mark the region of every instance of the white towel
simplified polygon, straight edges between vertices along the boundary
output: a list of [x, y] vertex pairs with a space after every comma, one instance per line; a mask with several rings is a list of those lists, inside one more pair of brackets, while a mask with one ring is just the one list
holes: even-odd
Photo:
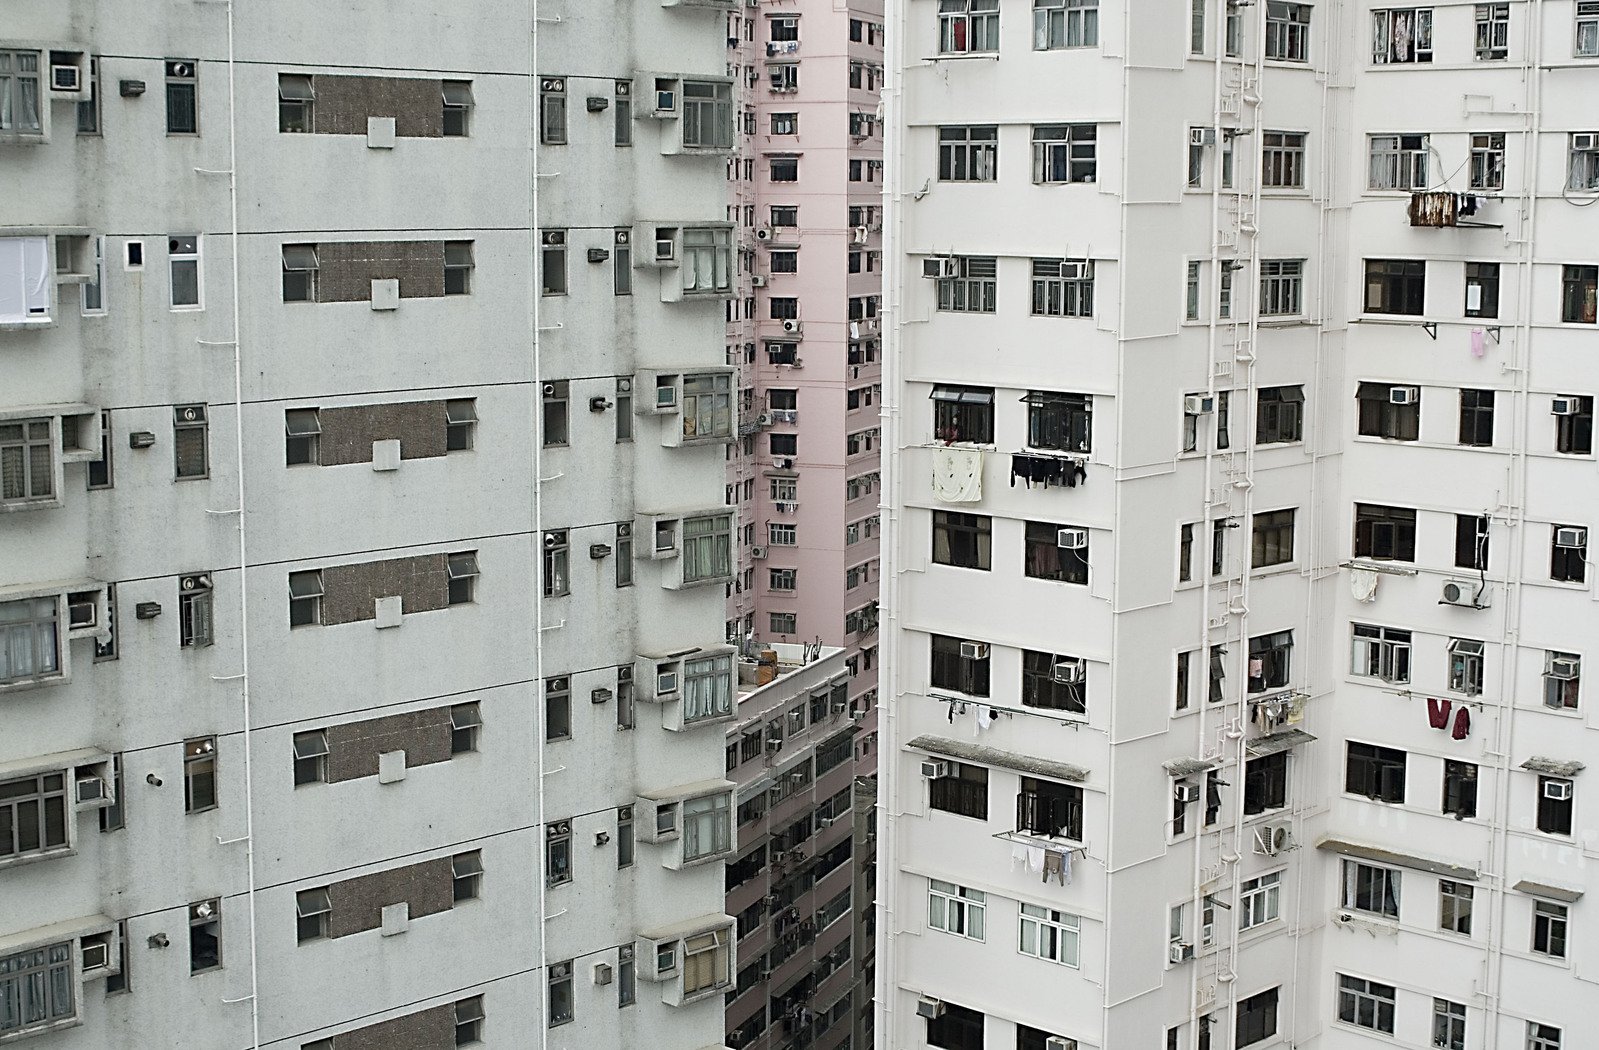
[[1350, 586], [1353, 597], [1359, 602], [1368, 603], [1375, 599], [1380, 575], [1374, 570], [1356, 567], [1352, 567], [1350, 571]]
[[1027, 852], [1027, 864], [1029, 872], [1041, 872], [1043, 868], [1045, 851], [1043, 847], [1029, 845], [1025, 847]]
[[932, 491], [935, 498], [945, 503], [964, 503], [979, 502], [982, 497], [982, 452], [978, 450], [944, 447], [933, 451], [933, 465]]
[[1073, 880], [1073, 864], [1074, 850], [1067, 850], [1063, 851], [1062, 871], [1062, 877], [1064, 885], [1070, 885]]
[[1028, 854], [1028, 846], [1024, 843], [1014, 843], [1012, 854], [1012, 870], [1015, 871], [1018, 867], [1022, 870], [1028, 870], [1029, 863]]
[[979, 734], [989, 728], [995, 720], [993, 709], [985, 705], [979, 705], [976, 716], [976, 727]]

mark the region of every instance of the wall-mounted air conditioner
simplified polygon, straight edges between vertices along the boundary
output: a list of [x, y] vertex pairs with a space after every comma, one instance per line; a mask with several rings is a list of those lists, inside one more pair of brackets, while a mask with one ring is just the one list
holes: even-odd
[[1076, 528], [1063, 528], [1058, 530], [1057, 537], [1057, 546], [1063, 549], [1080, 550], [1088, 548], [1089, 538], [1088, 529]]
[[951, 257], [936, 257], [923, 260], [922, 277], [928, 279], [947, 279], [957, 277], [959, 270], [957, 260]]
[[962, 659], [973, 660], [986, 659], [989, 655], [989, 647], [987, 643], [968, 641], [961, 641], [959, 645], [959, 654]]
[[949, 763], [941, 760], [923, 760], [920, 764], [920, 775], [926, 779], [940, 779], [949, 776]]

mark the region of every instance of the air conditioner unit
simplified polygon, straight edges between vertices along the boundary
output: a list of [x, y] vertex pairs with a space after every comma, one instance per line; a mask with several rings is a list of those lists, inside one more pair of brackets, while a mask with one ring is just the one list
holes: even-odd
[[768, 737], [765, 741], [764, 747], [767, 752], [772, 753], [780, 751], [782, 747], [782, 740]]
[[755, 232], [755, 238], [759, 241], [770, 241], [774, 235], [774, 231], [772, 227], [763, 226], [757, 228]]
[[766, 413], [759, 413], [756, 418], [757, 425], [761, 427], [767, 427], [771, 425], [773, 421], [772, 415]]
[[1417, 404], [1419, 400], [1419, 388], [1410, 386], [1395, 386], [1389, 388], [1388, 399], [1390, 404], [1401, 405]]
[[1591, 133], [1579, 134], [1572, 135], [1571, 146], [1572, 151], [1591, 151], [1599, 148], [1599, 137]]
[[655, 257], [657, 261], [671, 260], [675, 258], [675, 238], [657, 238], [655, 245]]
[[81, 773], [76, 780], [76, 800], [79, 805], [110, 806], [114, 801], [114, 797], [109, 784], [103, 777], [93, 774], [85, 775]]
[[1054, 682], [1062, 684], [1078, 684], [1083, 682], [1085, 678], [1085, 669], [1081, 661], [1060, 661], [1052, 664], [1052, 678]]
[[1586, 528], [1569, 527], [1555, 529], [1554, 543], [1556, 547], [1567, 548], [1580, 548], [1586, 545]]
[[918, 998], [917, 1011], [918, 1016], [928, 1019], [935, 1019], [944, 1015], [945, 1005], [941, 1000], [923, 996]]
[[667, 90], [656, 90], [655, 95], [655, 112], [659, 114], [670, 113], [675, 113], [676, 107], [675, 91]]
[[1275, 823], [1258, 826], [1254, 831], [1254, 851], [1258, 854], [1273, 856], [1286, 852], [1294, 847], [1291, 829], [1287, 823]]
[[830, 828], [835, 822], [836, 818], [830, 816], [826, 817], [821, 817], [817, 818], [818, 825], [823, 828]]
[[1567, 801], [1572, 798], [1573, 786], [1570, 781], [1562, 780], [1550, 780], [1543, 785], [1543, 797], [1556, 801]]
[[1575, 659], [1556, 657], [1550, 659], [1547, 673], [1549, 677], [1559, 680], [1574, 680], [1578, 678], [1580, 673], [1580, 661]]
[[763, 288], [768, 286], [768, 279], [766, 275], [756, 274], [751, 276], [751, 285], [755, 288]]
[[1082, 261], [1065, 261], [1060, 264], [1060, 277], [1065, 280], [1083, 280], [1088, 276], [1089, 264]]
[[867, 711], [861, 710], [850, 711], [850, 719], [857, 722], [864, 720]]
[[927, 279], [946, 279], [958, 276], [958, 263], [953, 257], [935, 257], [923, 260], [922, 276]]
[[940, 779], [949, 776], [949, 763], [942, 760], [923, 760], [920, 764], [920, 775], [926, 779]]
[[1215, 407], [1215, 397], [1207, 395], [1189, 395], [1184, 397], [1184, 413], [1188, 415], [1200, 415], [1212, 413]]
[[767, 548], [764, 546], [752, 546], [751, 551], [751, 557], [756, 560], [764, 560], [767, 556]]
[[1558, 416], [1569, 416], [1578, 414], [1580, 403], [1577, 398], [1568, 396], [1560, 396], [1552, 399], [1551, 406], [1551, 414]]
[[1190, 943], [1178, 941], [1172, 941], [1169, 945], [1169, 960], [1173, 965], [1194, 959], [1194, 946]]
[[1062, 528], [1057, 531], [1057, 546], [1063, 549], [1080, 550], [1087, 549], [1089, 542], [1089, 535], [1088, 530], [1080, 528]]
[[986, 659], [989, 654], [989, 647], [987, 643], [963, 641], [959, 643], [959, 654], [962, 659], [975, 660]]
[[69, 595], [68, 604], [68, 615], [69, 629], [75, 631], [97, 626], [98, 616], [98, 602], [93, 594], [77, 595]]
[[53, 64], [50, 68], [50, 82], [53, 90], [66, 93], [74, 93], [81, 91], [81, 72], [79, 66], [72, 64]]
[[1446, 580], [1442, 588], [1441, 604], [1474, 608], [1485, 608], [1488, 604], [1487, 600], [1488, 594], [1486, 586], [1472, 581]]
[[1078, 1044], [1077, 1040], [1056, 1036], [1049, 1036], [1045, 1042], [1045, 1050], [1078, 1050]]
[[678, 691], [678, 675], [676, 670], [658, 670], [656, 675], [655, 696], [660, 697], [674, 696]]
[[790, 334], [803, 334], [803, 324], [799, 319], [783, 319], [782, 326], [784, 332]]
[[1182, 804], [1190, 804], [1199, 801], [1200, 795], [1200, 789], [1196, 784], [1179, 782], [1174, 785], [1173, 793], [1175, 801]]
[[1216, 141], [1215, 128], [1190, 128], [1190, 144], [1194, 146], [1214, 146]]

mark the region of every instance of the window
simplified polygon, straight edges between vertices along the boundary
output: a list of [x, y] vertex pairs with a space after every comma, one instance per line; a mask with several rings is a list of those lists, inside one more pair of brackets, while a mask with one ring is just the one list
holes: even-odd
[[1550, 576], [1554, 581], [1581, 583], [1585, 581], [1587, 529], [1583, 527], [1556, 525], [1552, 527]]
[[93, 242], [93, 255], [92, 266], [89, 277], [80, 287], [80, 300], [81, 312], [86, 316], [102, 315], [106, 313], [105, 282], [104, 237], [94, 237]]
[[726, 716], [732, 713], [732, 694], [733, 658], [731, 653], [685, 660], [683, 680], [682, 717], [685, 723]]
[[1460, 395], [1459, 443], [1466, 446], [1487, 447], [1493, 445], [1495, 391], [1488, 389], [1461, 389]]
[[798, 91], [799, 67], [798, 63], [785, 63], [779, 64], [769, 63], [767, 68], [770, 91], [777, 93], [790, 93]]
[[1364, 308], [1366, 313], [1420, 316], [1424, 313], [1426, 262], [1419, 260], [1367, 260], [1365, 266], [1366, 291]]
[[[68, 785], [66, 772], [53, 771], [0, 782], [0, 860], [41, 854], [66, 848], [70, 845], [69, 824], [72, 814], [68, 798]], [[0, 1033], [6, 1030], [3, 1025], [7, 1015], [0, 1012]]]
[[936, 438], [944, 443], [965, 442], [988, 444], [994, 441], [994, 388], [941, 385], [934, 388], [931, 395], [934, 411], [934, 433]]
[[[1369, 165], [1368, 188], [1374, 190], [1420, 191], [1428, 188], [1428, 136], [1421, 134], [1369, 136]], [[1421, 312], [1419, 307], [1413, 311], [1391, 310], [1377, 310], [1368, 302], [1367, 311], [1380, 312]], [[1370, 284], [1371, 276], [1368, 263], [1368, 301], [1371, 297]]]
[[[1406, 764], [1407, 756], [1404, 751], [1375, 745], [1349, 741], [1347, 746], [1345, 791], [1376, 801], [1403, 803], [1405, 798]], [[1346, 862], [1346, 867], [1354, 862]]]
[[1467, 935], [1471, 935], [1474, 892], [1472, 884], [1447, 880], [1439, 880], [1440, 902], [1439, 927], [1442, 931]]
[[37, 135], [42, 133], [40, 82], [39, 71], [40, 53], [36, 51], [10, 50], [0, 52], [0, 131]]
[[1402, 63], [1430, 63], [1432, 59], [1432, 33], [1433, 13], [1431, 8], [1373, 10], [1373, 62], [1377, 64]]
[[1261, 261], [1261, 279], [1259, 312], [1261, 316], [1293, 316], [1302, 313], [1302, 292], [1304, 273], [1304, 260], [1267, 259]]
[[441, 82], [442, 106], [442, 135], [446, 137], [464, 137], [469, 134], [471, 112], [474, 104], [470, 81], [454, 81], [446, 80]]
[[445, 241], [444, 246], [444, 284], [443, 289], [445, 296], [470, 294], [473, 266], [473, 241]]
[[992, 257], [957, 257], [954, 261], [956, 269], [956, 276], [937, 279], [937, 309], [958, 312], [994, 313], [996, 309], [997, 289], [997, 260]]
[[1469, 696], [1481, 695], [1483, 686], [1483, 661], [1484, 643], [1478, 640], [1451, 638], [1447, 647], [1449, 655], [1449, 690]]
[[454, 1005], [454, 1044], [458, 1047], [475, 1044], [481, 1041], [484, 1016], [483, 997], [479, 995], [458, 1001]]
[[991, 182], [997, 179], [998, 128], [994, 125], [978, 126], [947, 126], [938, 128], [938, 152], [939, 180], [944, 181], [967, 182]]
[[1194, 321], [1200, 319], [1201, 287], [1201, 275], [1204, 263], [1196, 261], [1191, 261], [1186, 264], [1185, 295], [1185, 320]]
[[799, 114], [791, 112], [775, 113], [770, 114], [770, 135], [797, 135]]
[[1551, 1025], [1529, 1020], [1528, 1027], [1527, 1050], [1562, 1050], [1561, 1029]]
[[479, 570], [476, 551], [448, 554], [446, 563], [447, 575], [447, 605], [457, 605], [471, 603], [475, 600], [475, 591]]
[[684, 584], [724, 578], [731, 575], [732, 516], [727, 514], [684, 518], [681, 559], [682, 579]]
[[446, 415], [446, 451], [467, 451], [473, 448], [477, 417], [475, 411], [475, 399], [457, 399], [445, 401]]
[[687, 938], [683, 942], [683, 995], [688, 996], [726, 986], [730, 980], [730, 959], [728, 941], [731, 929], [725, 928]]
[[632, 110], [631, 81], [617, 80], [614, 86], [614, 109], [613, 134], [614, 146], [624, 147], [632, 145]]
[[1569, 910], [1566, 905], [1545, 901], [1534, 901], [1533, 935], [1531, 951], [1555, 958], [1565, 958], [1567, 954], [1567, 937]]
[[201, 479], [208, 477], [209, 472], [208, 451], [208, 428], [207, 407], [202, 404], [174, 407], [174, 446], [175, 476], [178, 480]]
[[0, 505], [15, 507], [37, 501], [52, 501], [55, 497], [55, 459], [49, 418], [0, 421]]
[[1277, 919], [1280, 913], [1281, 872], [1275, 872], [1241, 881], [1237, 906], [1240, 931], [1251, 929]]
[[575, 998], [572, 960], [550, 963], [548, 974], [548, 1027], [552, 1028], [569, 1023], [575, 1019]]
[[1510, 13], [1509, 4], [1477, 4], [1475, 8], [1475, 30], [1474, 47], [1476, 60], [1502, 60], [1508, 58], [1508, 44]]
[[1354, 556], [1380, 560], [1415, 561], [1416, 510], [1412, 509], [1356, 503], [1355, 510]]
[[718, 149], [730, 149], [733, 145], [734, 124], [733, 120], [732, 87], [731, 83], [687, 80], [683, 83], [682, 141], [685, 148]]
[[191, 975], [222, 968], [221, 924], [220, 919], [220, 898], [189, 905], [189, 954]]
[[[1501, 190], [1503, 186], [1505, 151], [1505, 133], [1483, 133], [1472, 135], [1470, 141], [1471, 150], [1470, 161], [1469, 188], [1476, 190]], [[1479, 6], [1478, 11], [1484, 10]]]
[[452, 900], [457, 903], [465, 901], [478, 899], [480, 895], [483, 871], [481, 851], [475, 850], [452, 856]]
[[1079, 939], [1081, 920], [1075, 915], [1022, 902], [1020, 906], [1018, 950], [1023, 954], [1075, 968], [1079, 966]]
[[[781, 569], [777, 568], [768, 569], [768, 589], [777, 592], [791, 592], [795, 590], [797, 581], [797, 570], [790, 568]], [[777, 633], [793, 633], [792, 631]]]
[[294, 734], [292, 739], [294, 783], [296, 787], [314, 783], [326, 782], [327, 776], [327, 757], [329, 753], [326, 730], [319, 729]]
[[1256, 440], [1258, 444], [1297, 442], [1302, 439], [1304, 394], [1303, 387], [1297, 386], [1264, 387], [1259, 390], [1257, 399]]
[[566, 230], [544, 230], [541, 235], [541, 291], [543, 295], [566, 295], [568, 290]]
[[290, 610], [290, 627], [295, 627], [319, 624], [322, 611], [323, 585], [320, 569], [289, 573]]
[[1536, 827], [1544, 833], [1568, 836], [1572, 834], [1574, 782], [1569, 779], [1543, 776], [1538, 777], [1538, 795], [1536, 815]]
[[1304, 189], [1307, 134], [1302, 132], [1268, 131], [1263, 133], [1263, 152], [1262, 185], [1269, 188]]
[[1452, 760], [1445, 760], [1444, 767], [1442, 812], [1460, 819], [1473, 818], [1477, 815], [1477, 801], [1478, 767], [1474, 764]]
[[201, 309], [200, 246], [200, 235], [169, 235], [169, 279], [170, 305], [173, 310]]
[[1564, 396], [1566, 412], [1556, 415], [1555, 451], [1563, 454], [1590, 455], [1593, 451], [1593, 398], [1588, 396]]
[[726, 853], [732, 849], [731, 796], [726, 792], [687, 800], [682, 805], [682, 858], [685, 863]]
[[1028, 407], [1028, 431], [1027, 444], [1034, 448], [1078, 452], [1091, 452], [1092, 434], [1092, 395], [1043, 391], [1030, 391], [1024, 400]]
[[1454, 563], [1455, 567], [1482, 570], [1487, 569], [1489, 550], [1489, 517], [1483, 516], [1456, 514], [1455, 547]]
[[1500, 264], [1466, 262], [1465, 267], [1465, 304], [1464, 315], [1468, 317], [1497, 318], [1500, 272]]
[[1393, 986], [1340, 974], [1338, 978], [1338, 1016], [1342, 1022], [1393, 1035], [1396, 998], [1396, 990]]
[[792, 183], [798, 181], [799, 157], [791, 155], [782, 155], [769, 157], [769, 180], [774, 183]]
[[618, 950], [617, 974], [618, 996], [618, 1007], [622, 1008], [636, 1004], [636, 966], [633, 945], [621, 945]]
[[1277, 1032], [1279, 989], [1275, 987], [1239, 1000], [1237, 1007], [1234, 1046], [1240, 1048], [1274, 1036]]
[[986, 893], [938, 880], [932, 879], [929, 886], [928, 923], [930, 928], [981, 941], [985, 939]]
[[1399, 899], [1400, 871], [1346, 859], [1341, 862], [1342, 880], [1340, 907], [1376, 914], [1397, 919], [1399, 915]]
[[313, 78], [308, 75], [279, 73], [278, 78], [280, 133], [307, 133], [313, 131], [313, 120], [315, 95]]
[[1030, 521], [1026, 523], [1024, 545], [1024, 573], [1027, 577], [1083, 585], [1088, 585], [1089, 532], [1085, 528], [1065, 528], [1053, 523]]
[[329, 893], [326, 888], [313, 888], [296, 893], [297, 942], [302, 943], [327, 937], [331, 906]]
[[1032, 181], [1036, 184], [1091, 183], [1095, 181], [1097, 172], [1097, 157], [1096, 150], [1097, 126], [1093, 124], [1034, 125], [1032, 131]]
[[1087, 682], [1085, 665], [1080, 659], [1051, 653], [1023, 650], [1021, 699], [1024, 706], [1082, 714], [1086, 713]]
[[546, 836], [545, 849], [545, 872], [546, 884], [551, 887], [569, 883], [573, 880], [572, 861], [572, 841], [571, 822], [568, 820], [549, 823], [545, 827]]
[[567, 104], [565, 80], [560, 78], [545, 78], [540, 80], [539, 115], [539, 142], [545, 145], [564, 145], [567, 141]]
[[211, 645], [214, 639], [213, 616], [214, 609], [212, 583], [209, 574], [200, 573], [179, 577], [179, 597], [178, 601], [180, 640], [180, 648], [199, 648]]
[[633, 810], [631, 805], [617, 809], [617, 865], [619, 869], [630, 867], [634, 864], [634, 848], [635, 844]]
[[934, 563], [988, 571], [991, 566], [991, 517], [954, 512], [934, 511], [932, 545]]
[[928, 1019], [926, 1037], [927, 1045], [945, 1050], [984, 1050], [984, 1016], [981, 1012], [950, 1003], [945, 1003], [942, 1016]]
[[940, 53], [996, 52], [999, 48], [999, 0], [939, 0]]
[[1245, 765], [1244, 784], [1244, 814], [1251, 816], [1286, 807], [1288, 756], [1286, 751], [1248, 759]]
[[543, 383], [542, 390], [542, 443], [544, 447], [566, 446], [569, 442], [569, 383], [565, 380]]
[[185, 811], [191, 814], [218, 808], [217, 783], [216, 740], [213, 736], [184, 741], [184, 785]]
[[1251, 568], [1256, 569], [1290, 563], [1294, 560], [1294, 535], [1296, 511], [1291, 509], [1254, 514], [1253, 521], [1251, 556]]
[[985, 821], [988, 815], [988, 770], [984, 767], [953, 762], [948, 762], [948, 775], [929, 781], [929, 808]]
[[793, 546], [797, 544], [797, 526], [793, 524], [773, 523], [768, 523], [768, 544], [778, 546]]
[[1033, 45], [1035, 50], [1047, 50], [1098, 46], [1099, 0], [1033, 0]]
[[284, 302], [317, 302], [319, 263], [316, 244], [284, 244], [281, 249], [282, 263], [282, 298]]
[[1018, 831], [1078, 841], [1083, 840], [1083, 791], [1080, 787], [1022, 776], [1017, 797], [1016, 827]]
[[198, 133], [197, 107], [197, 63], [190, 59], [165, 61], [165, 84], [166, 130], [169, 135], [190, 135]]
[[987, 643], [964, 641], [951, 636], [931, 635], [931, 667], [930, 684], [935, 688], [949, 689], [975, 696], [987, 697], [989, 693], [990, 661]]
[[1178, 583], [1191, 582], [1193, 577], [1192, 568], [1193, 563], [1194, 525], [1189, 522], [1180, 526], [1179, 534]]
[[569, 678], [563, 676], [545, 679], [544, 703], [545, 709], [545, 740], [550, 741], [570, 739], [572, 735], [571, 703]]
[[1575, 709], [1579, 706], [1580, 658], [1577, 654], [1551, 651], [1546, 653], [1546, 665], [1544, 673], [1544, 702], [1546, 706], [1558, 709]]
[[1578, 0], [1576, 7], [1576, 32], [1575, 53], [1576, 57], [1599, 57], [1599, 3], [1594, 0]]
[[732, 229], [724, 227], [711, 228], [686, 228], [683, 232], [683, 252], [682, 271], [683, 289], [686, 294], [706, 293], [711, 294], [728, 292], [731, 288], [732, 272]]
[[1466, 1027], [1466, 1005], [1435, 997], [1433, 1001], [1433, 1013], [1432, 1046], [1446, 1050], [1465, 1050]]
[[1032, 316], [1093, 317], [1093, 262], [1085, 259], [1032, 259]]
[[732, 435], [731, 373], [686, 374], [682, 380], [681, 401], [682, 435], [685, 440], [702, 438], [713, 439], [726, 439]]
[[[1562, 322], [1568, 323], [1594, 324], [1599, 321], [1599, 317], [1596, 313], [1596, 297], [1599, 293], [1599, 266], [1567, 265], [1562, 267]], [[1596, 159], [1596, 171], [1599, 171], [1599, 159]]]

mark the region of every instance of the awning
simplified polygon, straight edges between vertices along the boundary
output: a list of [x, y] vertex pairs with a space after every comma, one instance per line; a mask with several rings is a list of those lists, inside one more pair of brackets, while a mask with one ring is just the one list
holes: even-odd
[[1374, 862], [1379, 864], [1403, 867], [1439, 875], [1458, 881], [1477, 881], [1480, 872], [1474, 867], [1467, 867], [1443, 861], [1395, 852], [1384, 848], [1328, 837], [1317, 841], [1316, 848], [1337, 854]]
[[1247, 753], [1254, 758], [1280, 753], [1305, 743], [1313, 742], [1316, 738], [1303, 730], [1291, 729], [1280, 733], [1250, 741], [1246, 745]]
[[1585, 770], [1585, 765], [1577, 761], [1563, 761], [1541, 756], [1533, 756], [1522, 763], [1520, 768], [1530, 771], [1560, 777], [1572, 777]]
[[1584, 891], [1524, 880], [1512, 885], [1514, 890], [1531, 896], [1568, 903], [1572, 903], [1584, 896]]
[[1006, 751], [978, 744], [927, 735], [912, 739], [907, 746], [911, 749], [975, 764], [992, 766], [1063, 781], [1082, 782], [1088, 779], [1089, 773], [1087, 769], [1066, 763]]
[[1205, 759], [1185, 757], [1169, 760], [1163, 763], [1163, 767], [1171, 777], [1186, 777], [1218, 767], [1220, 763], [1220, 758]]

